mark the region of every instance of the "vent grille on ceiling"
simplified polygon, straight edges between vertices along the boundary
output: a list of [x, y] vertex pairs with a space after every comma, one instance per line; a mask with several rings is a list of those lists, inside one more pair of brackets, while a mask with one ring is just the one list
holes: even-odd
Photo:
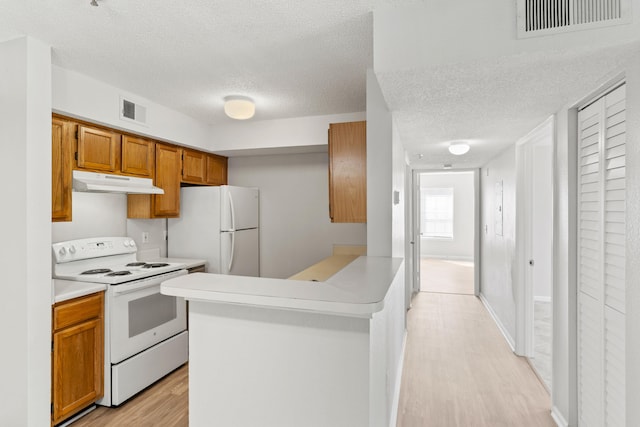
[[126, 99], [122, 97], [120, 99], [120, 118], [124, 120], [136, 122], [136, 123], [146, 125], [147, 121], [147, 111], [146, 107], [142, 105]]
[[629, 0], [518, 0], [518, 37], [527, 37], [564, 32], [622, 24], [630, 22], [630, 7]]

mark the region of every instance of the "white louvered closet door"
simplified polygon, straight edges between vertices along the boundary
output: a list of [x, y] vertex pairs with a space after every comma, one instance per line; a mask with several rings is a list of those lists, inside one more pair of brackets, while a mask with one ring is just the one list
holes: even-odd
[[625, 423], [625, 199], [626, 192], [625, 163], [625, 86], [623, 85], [581, 110], [578, 116], [579, 135], [578, 220], [578, 383], [579, 423], [580, 427], [599, 426], [624, 427]]

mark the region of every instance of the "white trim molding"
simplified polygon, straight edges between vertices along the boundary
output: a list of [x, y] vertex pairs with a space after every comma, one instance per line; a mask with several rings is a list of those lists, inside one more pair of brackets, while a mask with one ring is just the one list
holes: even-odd
[[479, 297], [481, 301], [496, 324], [498, 328], [507, 342], [512, 351], [515, 352], [515, 342], [513, 338], [509, 334], [507, 330], [503, 324], [482, 293], [480, 293]]
[[407, 338], [408, 333], [406, 329], [405, 329], [402, 346], [400, 362], [398, 365], [396, 376], [397, 379], [394, 390], [391, 410], [389, 426], [392, 427], [396, 427], [397, 423], [397, 419], [399, 406], [399, 400], [401, 388], [403, 368], [406, 348]]
[[556, 406], [553, 406], [551, 413], [551, 415], [554, 421], [558, 427], [568, 427], [569, 425], [568, 423], [560, 411]]

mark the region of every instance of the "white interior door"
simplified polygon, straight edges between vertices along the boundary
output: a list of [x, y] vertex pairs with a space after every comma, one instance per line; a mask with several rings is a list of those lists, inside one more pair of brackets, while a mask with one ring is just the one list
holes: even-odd
[[579, 111], [578, 118], [578, 322], [577, 328], [578, 334], [578, 410], [579, 424], [587, 426], [626, 426], [625, 410], [626, 404], [625, 382], [626, 372], [625, 348], [626, 226], [626, 137], [625, 86], [623, 85]]
[[530, 359], [531, 364], [550, 391], [552, 383], [551, 373], [552, 355], [552, 306], [553, 258], [553, 149], [554, 131], [553, 120], [549, 119], [524, 139], [519, 152], [522, 156], [518, 172], [519, 178], [523, 181], [518, 190], [522, 206], [518, 207], [520, 215], [518, 221], [522, 220], [523, 241], [521, 246], [524, 253], [520, 260], [522, 264], [524, 284], [524, 303], [518, 306], [524, 313], [524, 355]]
[[412, 231], [413, 253], [414, 266], [413, 283], [413, 292], [415, 293], [420, 292], [421, 274], [421, 241], [420, 220], [421, 216], [420, 211], [421, 202], [420, 189], [420, 174], [416, 171], [413, 172], [413, 183], [412, 187], [413, 193], [412, 220]]

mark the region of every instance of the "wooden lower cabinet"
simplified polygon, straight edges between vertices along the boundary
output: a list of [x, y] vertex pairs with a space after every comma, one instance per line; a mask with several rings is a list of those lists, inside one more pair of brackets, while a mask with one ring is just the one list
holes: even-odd
[[104, 291], [86, 296], [55, 304], [53, 310], [52, 359], [52, 415], [51, 422], [53, 426], [68, 418], [100, 399], [103, 395], [104, 367]]

